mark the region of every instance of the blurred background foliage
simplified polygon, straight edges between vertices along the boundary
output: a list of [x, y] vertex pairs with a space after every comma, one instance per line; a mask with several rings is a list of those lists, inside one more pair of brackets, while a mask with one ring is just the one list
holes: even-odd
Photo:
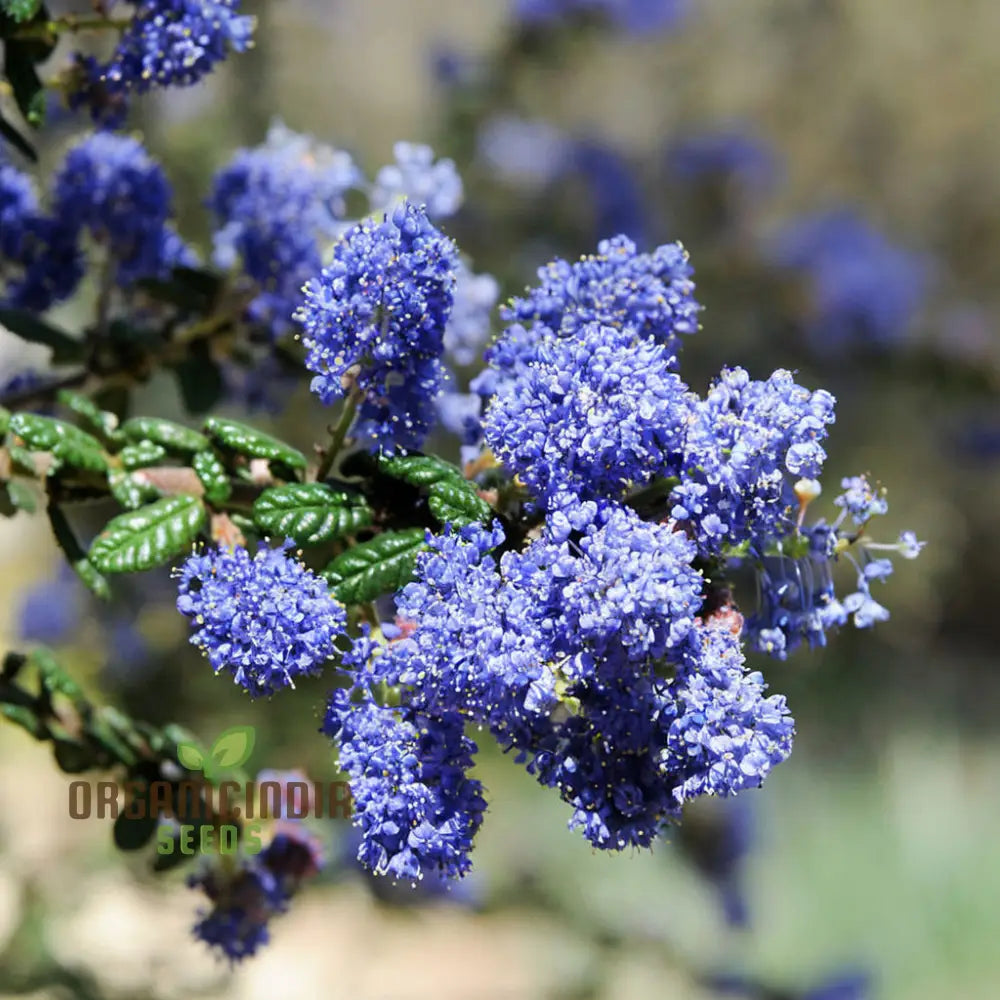
[[[493, 752], [480, 765], [492, 797], [471, 885], [415, 908], [336, 867], [279, 922], [266, 952], [233, 974], [187, 937], [194, 901], [179, 875], [156, 879], [142, 860], [115, 856], [106, 825], [67, 820], [64, 777], [23, 733], [0, 729], [0, 995], [107, 997], [604, 998], [713, 997], [706, 976], [729, 976], [732, 995], [921, 1000], [995, 998], [1000, 990], [1000, 741], [995, 722], [1000, 690], [996, 668], [1000, 471], [1000, 293], [994, 276], [1000, 266], [1000, 8], [987, 0], [756, 0], [691, 0], [689, 15], [670, 31], [635, 34], [595, 22], [517, 27], [507, 0], [245, 0], [261, 22], [254, 51], [231, 60], [203, 86], [141, 101], [131, 123], [166, 166], [178, 196], [181, 229], [208, 249], [209, 223], [202, 206], [212, 174], [238, 146], [261, 143], [272, 119], [351, 151], [370, 171], [390, 159], [395, 139], [427, 142], [459, 164], [467, 205], [447, 228], [476, 264], [514, 294], [551, 255], [574, 258], [621, 229], [647, 247], [678, 238], [692, 251], [705, 327], [687, 346], [683, 374], [698, 388], [725, 364], [743, 364], [757, 377], [791, 366], [805, 385], [829, 387], [840, 403], [830, 443], [826, 494], [841, 476], [867, 470], [890, 488], [886, 537], [908, 527], [929, 543], [918, 563], [903, 565], [886, 586], [892, 620], [870, 632], [844, 632], [830, 648], [761, 664], [774, 689], [786, 693], [799, 725], [795, 754], [747, 804], [750, 814], [691, 817], [738, 842], [692, 837], [645, 855], [599, 856], [566, 827], [562, 805]], [[229, 724], [257, 726], [256, 766], [305, 768], [315, 779], [333, 776], [330, 750], [312, 728], [327, 685], [313, 680], [291, 697], [250, 704], [191, 650], [165, 572], [121, 579], [112, 608], [99, 608], [60, 564], [44, 522], [23, 516], [0, 523], [4, 647], [45, 640], [100, 697], [156, 724], [178, 720], [207, 741]], [[302, 447], [322, 435], [324, 415], [300, 385], [283, 404], [280, 427]], [[137, 406], [169, 416], [182, 413], [173, 382], [153, 378]], [[67, 117], [42, 152], [51, 164], [82, 124]], [[4, 341], [0, 363], [5, 374], [38, 362]], [[334, 856], [344, 831], [325, 830]]]

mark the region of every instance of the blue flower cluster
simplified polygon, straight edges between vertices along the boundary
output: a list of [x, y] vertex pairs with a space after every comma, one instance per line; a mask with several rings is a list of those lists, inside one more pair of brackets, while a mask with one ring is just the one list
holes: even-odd
[[240, 0], [137, 0], [132, 20], [124, 30], [110, 59], [104, 64], [88, 56], [78, 60], [80, 73], [79, 90], [74, 100], [75, 105], [88, 104], [95, 119], [107, 124], [119, 124], [127, 108], [126, 97], [133, 92], [142, 93], [154, 87], [187, 86], [199, 82], [233, 51], [242, 52], [251, 45], [255, 18], [240, 13]]
[[[864, 478], [845, 480], [836, 524], [802, 527], [805, 508], [818, 493], [825, 434], [835, 415], [830, 393], [804, 389], [783, 369], [758, 382], [740, 368], [724, 370], [703, 398], [690, 390], [676, 372], [680, 334], [694, 331], [698, 312], [686, 256], [676, 244], [640, 256], [629, 241], [618, 237], [575, 266], [558, 261], [539, 272], [543, 284], [503, 310], [508, 329], [488, 353], [493, 367], [477, 387], [492, 386], [485, 419], [485, 442], [521, 491], [533, 527], [517, 542], [498, 523], [443, 530], [417, 559], [416, 580], [396, 595], [397, 628], [382, 646], [365, 633], [341, 662], [351, 684], [331, 697], [324, 730], [337, 741], [359, 805], [360, 860], [377, 872], [415, 879], [425, 872], [463, 875], [482, 806], [479, 785], [466, 776], [475, 747], [462, 736], [462, 722], [485, 728], [543, 785], [555, 788], [572, 809], [570, 821], [597, 848], [647, 846], [698, 796], [730, 796], [759, 785], [790, 752], [795, 728], [782, 695], [769, 695], [763, 676], [744, 663], [743, 638], [779, 655], [796, 641], [806, 619], [793, 609], [801, 593], [773, 580], [775, 553], [794, 552], [821, 573], [886, 505]], [[886, 576], [888, 560], [872, 557], [859, 570], [859, 583], [834, 624], [867, 625], [883, 617], [867, 585]], [[729, 593], [728, 570], [746, 560], [765, 573], [763, 605], [747, 628]], [[908, 538], [896, 549], [914, 555], [920, 544]], [[374, 701], [375, 690], [392, 693], [387, 705]], [[357, 353], [342, 351], [340, 375]], [[840, 529], [848, 517], [857, 531], [848, 538]]]
[[[489, 553], [504, 541], [500, 529], [467, 528], [434, 538], [418, 566], [418, 578], [397, 597], [399, 613], [418, 627], [376, 656], [367, 671], [399, 689], [405, 710], [441, 720], [455, 715], [487, 727], [543, 785], [556, 788], [573, 810], [571, 820], [597, 848], [648, 846], [690, 797], [701, 794], [730, 794], [758, 783], [791, 749], [792, 724], [780, 697], [764, 698], [761, 675], [745, 672], [738, 640], [727, 624], [698, 618], [705, 580], [693, 564], [697, 549], [675, 526], [646, 523], [625, 506], [585, 502], [554, 514], [540, 537], [521, 552], [509, 551], [498, 560]], [[401, 824], [398, 799], [379, 802], [379, 822]], [[338, 691], [329, 710], [341, 717], [346, 703]], [[365, 647], [356, 658], [364, 662], [372, 651]]]
[[817, 347], [832, 349], [856, 346], [884, 349], [907, 335], [924, 301], [930, 273], [926, 259], [892, 244], [885, 236], [848, 208], [807, 216], [790, 223], [777, 234], [773, 251], [776, 264], [805, 277], [810, 288], [810, 311], [806, 324], [810, 336]]
[[307, 368], [316, 373], [310, 387], [326, 405], [356, 390], [360, 397], [358, 436], [376, 448], [419, 448], [435, 420], [434, 400], [443, 387], [444, 332], [453, 306], [458, 256], [454, 243], [435, 228], [424, 210], [405, 200], [380, 220], [368, 219], [351, 228], [335, 246], [331, 264], [305, 286], [305, 300], [295, 317], [303, 324]]
[[528, 363], [507, 391], [497, 396], [487, 411], [484, 436], [495, 455], [541, 499], [548, 501], [563, 492], [591, 499], [600, 496], [621, 498], [630, 487], [643, 484], [675, 467], [683, 446], [686, 415], [694, 404], [685, 384], [670, 369], [673, 360], [662, 345], [636, 334], [632, 329], [591, 322], [565, 337], [543, 332]]
[[234, 861], [222, 854], [216, 863], [208, 863], [188, 878], [188, 886], [203, 890], [213, 907], [203, 914], [193, 929], [194, 935], [235, 963], [253, 954], [270, 939], [269, 921], [287, 910], [290, 902], [304, 880], [318, 871], [319, 859], [311, 838], [303, 828], [287, 822], [281, 825], [268, 846], [258, 854], [245, 855]]
[[179, 571], [178, 610], [195, 625], [190, 641], [205, 653], [217, 674], [225, 669], [250, 696], [270, 695], [286, 686], [294, 687], [294, 678], [318, 673], [326, 661], [336, 656], [336, 639], [345, 632], [345, 609], [330, 596], [323, 581], [287, 552], [293, 543], [288, 541], [274, 550], [262, 543], [253, 558], [243, 546], [232, 549], [217, 547], [190, 555]]
[[213, 263], [226, 270], [239, 265], [258, 290], [247, 310], [250, 320], [265, 325], [275, 337], [292, 328], [292, 317], [300, 301], [302, 285], [322, 268], [323, 252], [344, 231], [344, 194], [361, 183], [361, 173], [349, 154], [319, 144], [278, 124], [271, 127], [266, 142], [257, 148], [239, 150], [227, 166], [217, 172], [208, 204], [217, 221], [213, 239]]
[[106, 253], [114, 265], [113, 274], [117, 285], [125, 287], [141, 278], [163, 275], [171, 266], [195, 264], [196, 259], [168, 221], [172, 213], [172, 191], [161, 166], [152, 159], [137, 139], [105, 132], [95, 132], [71, 147], [53, 180], [52, 214], [77, 234], [87, 233]]
[[110, 282], [125, 289], [141, 278], [162, 276], [171, 266], [195, 264], [196, 258], [171, 225], [172, 191], [163, 171], [136, 139], [99, 131], [80, 140], [70, 148], [53, 178], [49, 211], [40, 208], [29, 178], [9, 165], [0, 165], [0, 211], [3, 223], [0, 241], [0, 258], [9, 274], [3, 300], [9, 305], [41, 311], [74, 294], [84, 271], [83, 239], [87, 236], [106, 258]]

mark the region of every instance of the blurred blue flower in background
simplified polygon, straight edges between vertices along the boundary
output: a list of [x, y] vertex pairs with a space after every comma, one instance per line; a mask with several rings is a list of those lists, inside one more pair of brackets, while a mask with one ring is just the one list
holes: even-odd
[[830, 349], [848, 347], [887, 348], [907, 336], [924, 302], [931, 273], [927, 258], [895, 245], [854, 210], [846, 207], [801, 217], [783, 227], [774, 239], [773, 258], [777, 266], [802, 275], [809, 285], [807, 331], [815, 345]]

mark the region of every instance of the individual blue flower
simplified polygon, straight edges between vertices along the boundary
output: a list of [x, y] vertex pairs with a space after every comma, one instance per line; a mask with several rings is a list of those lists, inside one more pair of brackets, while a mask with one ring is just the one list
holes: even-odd
[[566, 492], [588, 500], [597, 497], [621, 498], [627, 490], [666, 472], [678, 462], [693, 400], [684, 383], [670, 370], [672, 359], [663, 346], [638, 336], [631, 328], [618, 329], [593, 322], [565, 336], [540, 335], [531, 360], [491, 401], [484, 421], [485, 439], [495, 455], [541, 499], [549, 502], [556, 494]]
[[110, 59], [103, 64], [89, 58], [80, 60], [80, 88], [96, 119], [109, 124], [120, 122], [123, 112], [123, 97], [132, 92], [142, 93], [154, 87], [187, 86], [197, 83], [232, 51], [241, 52], [250, 46], [256, 19], [240, 13], [240, 0], [137, 0], [132, 20], [124, 30]]
[[296, 316], [304, 328], [303, 340], [308, 350], [305, 366], [316, 374], [310, 388], [328, 405], [356, 387], [360, 395], [359, 434], [374, 448], [419, 448], [434, 421], [433, 400], [442, 388], [444, 370], [440, 359], [444, 349], [444, 331], [452, 309], [458, 257], [454, 244], [431, 224], [423, 210], [405, 201], [383, 220], [367, 219], [349, 230], [335, 246], [332, 263], [305, 286], [305, 299]]
[[349, 776], [354, 807], [353, 822], [362, 832], [357, 859], [374, 874], [415, 881], [429, 874], [455, 878], [464, 875], [470, 868], [469, 854], [485, 808], [480, 782], [467, 776], [476, 747], [464, 734], [462, 717], [453, 712], [437, 716], [376, 704], [365, 687], [360, 703], [352, 702], [352, 689], [342, 688], [333, 693], [322, 730], [338, 743], [340, 766]]
[[88, 232], [94, 241], [108, 253], [116, 283], [124, 288], [140, 278], [161, 276], [172, 266], [194, 264], [194, 256], [168, 224], [172, 211], [172, 190], [162, 169], [135, 138], [97, 131], [72, 146], [54, 177], [52, 195], [52, 216], [75, 232]]
[[390, 212], [400, 200], [406, 200], [424, 208], [428, 217], [433, 220], [443, 219], [455, 214], [461, 206], [463, 198], [463, 184], [452, 159], [435, 160], [433, 150], [427, 145], [398, 141], [394, 147], [395, 163], [380, 168], [370, 191], [370, 206], [373, 213]]
[[930, 269], [924, 258], [896, 245], [853, 210], [846, 208], [803, 217], [786, 225], [775, 237], [774, 259], [778, 266], [803, 275], [809, 283], [810, 312], [805, 322], [813, 345], [828, 350], [852, 346], [881, 349], [898, 342], [907, 335], [926, 297]]
[[192, 621], [194, 628], [190, 641], [205, 653], [216, 673], [226, 670], [251, 697], [270, 695], [282, 687], [293, 686], [296, 677], [316, 674], [336, 652], [336, 639], [343, 634], [346, 618], [343, 607], [329, 595], [325, 583], [288, 552], [293, 543], [288, 541], [275, 550], [262, 543], [253, 557], [245, 548], [216, 547], [190, 555], [179, 571], [178, 610]]
[[850, 515], [856, 525], [862, 527], [871, 517], [885, 514], [889, 508], [885, 496], [885, 491], [873, 489], [865, 476], [845, 477], [841, 484], [844, 492], [834, 500], [834, 504]]
[[213, 261], [225, 270], [238, 266], [255, 284], [257, 293], [247, 308], [249, 318], [266, 326], [274, 337], [291, 330], [304, 283], [321, 269], [324, 250], [346, 229], [344, 193], [361, 183], [361, 173], [348, 153], [324, 146], [277, 123], [270, 128], [265, 144], [252, 149], [241, 149], [215, 176], [208, 204], [217, 221], [213, 239]]

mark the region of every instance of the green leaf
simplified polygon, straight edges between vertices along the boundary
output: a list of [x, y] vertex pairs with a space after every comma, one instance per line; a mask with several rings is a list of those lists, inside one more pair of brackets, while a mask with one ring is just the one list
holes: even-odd
[[168, 420], [151, 417], [135, 417], [125, 421], [121, 429], [128, 439], [140, 443], [146, 441], [159, 445], [168, 452], [186, 456], [208, 449], [211, 443], [204, 435], [192, 429]]
[[204, 767], [205, 761], [205, 756], [201, 749], [196, 745], [191, 743], [182, 742], [177, 744], [177, 757], [180, 764], [187, 769], [193, 771], [200, 771]]
[[211, 749], [211, 757], [217, 766], [225, 768], [237, 768], [248, 760], [252, 752], [255, 742], [255, 730], [253, 726], [247, 725], [229, 727], [214, 742]]
[[3, 703], [0, 707], [0, 712], [6, 719], [23, 728], [36, 739], [45, 739], [45, 728], [35, 711], [26, 706]]
[[20, 412], [10, 419], [9, 432], [21, 439], [30, 450], [51, 452], [58, 464], [66, 464], [85, 470], [103, 472], [107, 467], [107, 462], [100, 442], [90, 434], [70, 424], [56, 419], [35, 414]]
[[67, 389], [60, 389], [56, 396], [57, 400], [78, 416], [90, 426], [92, 430], [110, 440], [118, 443], [123, 439], [118, 430], [118, 418], [114, 413], [100, 408], [93, 400], [79, 392]]
[[93, 594], [103, 601], [110, 601], [111, 597], [110, 585], [106, 579], [87, 558], [75, 560], [71, 565], [78, 577]]
[[333, 560], [322, 573], [333, 586], [335, 595], [344, 604], [364, 603], [386, 593], [394, 593], [411, 580], [418, 554], [427, 548], [424, 529], [419, 527], [383, 534], [369, 541], [353, 547]]
[[11, 412], [0, 405], [0, 434], [6, 433], [11, 416]]
[[83, 710], [87, 703], [82, 690], [75, 680], [67, 674], [53, 654], [45, 647], [34, 650], [29, 657], [29, 662], [37, 668], [43, 689], [51, 696], [58, 694], [68, 698], [78, 710]]
[[161, 493], [156, 486], [148, 482], [141, 481], [131, 474], [117, 469], [108, 471], [108, 484], [112, 495], [122, 508], [134, 510], [159, 498]]
[[201, 499], [188, 495], [166, 497], [136, 511], [124, 513], [115, 517], [97, 537], [90, 549], [90, 559], [97, 569], [106, 573], [132, 572], [162, 565], [189, 549], [208, 519]]
[[192, 464], [194, 470], [205, 490], [205, 496], [211, 503], [221, 503], [227, 500], [232, 492], [232, 485], [225, 467], [214, 452], [209, 450], [197, 453], [194, 457]]
[[0, 0], [0, 9], [10, 15], [14, 21], [21, 22], [29, 20], [35, 16], [41, 7], [42, 0]]
[[305, 455], [280, 440], [239, 422], [222, 418], [212, 417], [204, 424], [204, 431], [214, 440], [231, 451], [253, 458], [261, 458], [280, 462], [292, 469], [305, 470], [307, 463]]
[[275, 536], [291, 538], [301, 545], [317, 544], [330, 541], [372, 524], [372, 513], [362, 499], [318, 483], [284, 485], [266, 490], [254, 503], [253, 512], [254, 520], [259, 527]]
[[464, 481], [461, 471], [455, 466], [437, 457], [420, 455], [398, 456], [379, 456], [378, 462], [379, 468], [385, 474], [417, 486], [429, 486], [438, 482], [456, 480]]
[[38, 318], [36, 314], [27, 311], [4, 308], [0, 308], [0, 325], [26, 342], [42, 345], [52, 349], [52, 363], [61, 364], [78, 362], [84, 359], [85, 346], [83, 342], [74, 338], [51, 324]]
[[490, 506], [477, 494], [474, 485], [465, 480], [458, 481], [442, 480], [432, 484], [429, 493], [428, 504], [435, 517], [444, 524], [450, 523], [459, 527], [478, 522], [486, 523], [490, 520], [492, 513]]
[[150, 441], [144, 441], [139, 443], [126, 446], [120, 453], [119, 457], [124, 468], [130, 471], [159, 464], [166, 456], [167, 452], [162, 446]]

